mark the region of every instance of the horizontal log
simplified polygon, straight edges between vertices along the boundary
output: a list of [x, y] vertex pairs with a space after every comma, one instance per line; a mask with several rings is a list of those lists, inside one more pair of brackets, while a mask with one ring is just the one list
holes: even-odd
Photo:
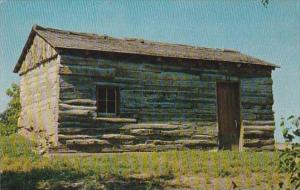
[[97, 116], [97, 113], [95, 111], [87, 110], [77, 110], [73, 109], [75, 110], [59, 111], [59, 117], [68, 116], [75, 116], [88, 117], [93, 118]]
[[74, 140], [67, 140], [66, 143], [67, 146], [72, 145], [84, 145], [82, 146], [87, 145], [107, 145], [111, 144], [106, 140], [92, 139], [78, 139]]
[[72, 92], [61, 92], [59, 95], [59, 99], [65, 101], [65, 100], [82, 99], [95, 99], [96, 97], [96, 91], [94, 92], [85, 92], [76, 91]]
[[256, 77], [252, 78], [241, 78], [241, 84], [273, 84], [272, 78], [270, 77]]
[[152, 108], [154, 109], [148, 108], [140, 108], [136, 109], [130, 108], [120, 108], [120, 112], [123, 113], [128, 113], [145, 114], [150, 114], [157, 113], [166, 114], [164, 113], [176, 114], [180, 115], [187, 114], [213, 114], [217, 111], [216, 110], [212, 108], [208, 109], [202, 108], [204, 109], [197, 109], [193, 108], [189, 109], [183, 108], [184, 109], [159, 108]]
[[273, 98], [269, 97], [250, 97], [244, 96], [246, 97], [241, 96], [241, 100], [242, 104], [255, 104], [259, 105], [264, 104], [273, 104]]
[[194, 135], [193, 134], [192, 139], [199, 140], [210, 140], [215, 139], [218, 137], [214, 135], [207, 135], [203, 134], [201, 135]]
[[79, 140], [88, 139], [94, 139], [98, 137], [94, 135], [93, 136], [89, 135], [69, 135], [59, 134], [58, 136], [58, 140], [61, 142], [65, 143], [68, 140], [77, 140], [81, 139]]
[[272, 137], [274, 136], [274, 132], [267, 131], [257, 130], [253, 130], [249, 131], [244, 131], [244, 136], [247, 137], [263, 137], [261, 138], [266, 137]]
[[114, 118], [102, 117], [98, 117], [94, 120], [99, 121], [103, 121], [113, 123], [136, 123], [137, 121], [136, 119], [132, 118]]
[[120, 81], [113, 80], [107, 81], [99, 81], [99, 82], [95, 80], [85, 80], [80, 82], [76, 81], [61, 81], [61, 87], [64, 88], [71, 88], [74, 92], [74, 90], [81, 91], [86, 91], [95, 88], [95, 85], [104, 85], [115, 86], [119, 87], [124, 90], [131, 91], [141, 92], [148, 93], [155, 91], [158, 93], [163, 91], [161, 89], [163, 86], [165, 93], [171, 92], [170, 93], [176, 92], [180, 93], [182, 92], [193, 93], [203, 94], [201, 95], [209, 94], [214, 95], [215, 90], [213, 89], [215, 88], [207, 87], [202, 87], [198, 85], [194, 86], [188, 85], [189, 86], [185, 86], [179, 85], [180, 86], [168, 85], [164, 85], [160, 84], [156, 85], [150, 85], [146, 83], [144, 84], [136, 84], [139, 82], [138, 79], [134, 81], [133, 80], [132, 84], [126, 84], [125, 81], [120, 80]]
[[144, 124], [131, 124], [125, 125], [125, 126], [121, 128], [126, 130], [130, 129], [178, 129], [181, 127], [177, 125], [176, 125], [160, 123], [146, 123]]
[[170, 145], [175, 144], [175, 141], [171, 141], [157, 140], [146, 140], [146, 144], [162, 145]]
[[275, 112], [271, 109], [241, 109], [241, 111], [243, 114], [258, 115], [271, 115], [271, 117], [274, 113]]
[[63, 104], [59, 104], [59, 109], [62, 110], [85, 110], [96, 111], [97, 109], [97, 107], [95, 106], [81, 106], [75, 105]]
[[272, 105], [248, 105], [242, 104], [241, 107], [241, 109], [247, 109], [262, 110], [272, 110]]
[[161, 70], [160, 72], [142, 71], [130, 70], [130, 68], [118, 73], [118, 76], [121, 77], [138, 78], [146, 80], [182, 80], [180, 81], [187, 80], [198, 80], [200, 79], [199, 76], [193, 73], [181, 72], [175, 72], [163, 71]]
[[214, 99], [206, 99], [204, 98], [200, 100], [190, 101], [175, 101], [177, 102], [172, 101], [154, 102], [141, 102], [143, 101], [137, 102], [133, 99], [135, 98], [129, 99], [122, 99], [121, 97], [121, 103], [120, 107], [126, 109], [126, 108], [131, 109], [154, 109], [158, 108], [167, 109], [187, 109], [200, 108], [206, 104], [215, 105], [216, 107], [216, 100]]
[[[216, 69], [216, 64], [210, 64], [200, 65], [199, 62], [196, 64], [187, 63], [183, 62], [177, 65], [175, 62], [168, 60], [168, 64], [153, 64], [153, 61], [148, 60], [143, 59], [144, 63], [136, 63], [131, 60], [122, 60], [114, 61], [110, 59], [100, 58], [88, 58], [77, 56], [63, 55], [61, 59], [62, 64], [63, 63], [81, 65], [88, 65], [106, 67], [111, 68], [113, 67], [121, 71], [127, 69], [131, 71], [146, 71], [159, 72], [162, 70], [169, 71], [173, 71], [195, 73], [220, 73], [220, 70], [224, 71], [225, 70], [220, 69]], [[262, 77], [266, 76], [270, 77], [270, 69], [264, 69], [256, 70], [247, 68], [245, 69], [241, 68], [239, 71], [241, 76], [246, 77], [253, 78], [253, 74], [255, 71], [256, 76], [262, 76]], [[227, 69], [226, 74], [231, 73]], [[204, 64], [207, 61], [203, 61]]]
[[262, 88], [266, 87], [266, 89], [270, 89], [272, 87], [272, 83], [256, 83], [252, 82], [254, 83], [248, 82], [242, 82], [241, 81], [240, 86], [244, 88], [242, 89], [257, 89], [255, 90], [260, 89], [264, 89]]
[[183, 144], [183, 145], [188, 147], [195, 146], [217, 146], [217, 142], [212, 140], [176, 140], [175, 143], [178, 144]]
[[140, 151], [154, 151], [156, 148], [157, 147], [153, 144], [138, 144], [134, 145], [123, 145], [120, 147], [122, 150], [129, 151], [135, 151], [133, 152]]
[[133, 129], [129, 130], [129, 133], [133, 135], [143, 136], [147, 136], [156, 135], [160, 134], [160, 131], [151, 129]]
[[138, 119], [145, 121], [149, 120], [150, 121], [156, 121], [154, 120], [162, 121], [166, 121], [164, 122], [171, 121], [181, 121], [185, 122], [192, 121], [216, 121], [216, 114], [214, 113], [210, 114], [194, 113], [186, 113], [188, 114], [183, 113], [179, 114], [175, 113], [167, 113], [163, 114], [155, 113], [141, 113], [139, 114], [131, 114], [134, 115]]
[[191, 88], [195, 87], [203, 89], [208, 89], [206, 90], [212, 89], [212, 90], [216, 88], [216, 85], [214, 81], [192, 80], [162, 80], [152, 79], [150, 80], [141, 78], [137, 78], [121, 77], [116, 76], [112, 79], [100, 78], [89, 77], [91, 76], [78, 77], [71, 75], [64, 75], [60, 77], [60, 82], [63, 83], [63, 81], [68, 84], [83, 84], [104, 83], [114, 83], [122, 87], [128, 87], [132, 86], [139, 87], [156, 86], [156, 87], [160, 86], [169, 87], [187, 87]]
[[94, 106], [96, 105], [96, 101], [91, 99], [70, 99], [72, 100], [67, 100], [61, 101], [60, 99], [60, 103], [74, 105], [89, 106]]
[[144, 63], [135, 63], [131, 62], [121, 61], [116, 62], [111, 60], [100, 58], [102, 59], [92, 58], [87, 58], [83, 57], [66, 55], [62, 55], [61, 58], [61, 62], [64, 64], [86, 65], [96, 66], [100, 66], [106, 68], [111, 68], [113, 67], [121, 71], [123, 70], [136, 71], [142, 72], [145, 71], [159, 72], [163, 70], [168, 71], [176, 71], [183, 72], [181, 71], [196, 73], [194, 72], [200, 73], [198, 72], [209, 73], [219, 73], [219, 70], [215, 69], [212, 69], [213, 64], [204, 69], [203, 67], [199, 68], [195, 66], [200, 65], [198, 64], [193, 67], [189, 63], [189, 67], [185, 67], [185, 66], [173, 64], [170, 63], [161, 65], [162, 64], [153, 64], [142, 62]]
[[193, 130], [172, 130], [168, 131], [160, 131], [160, 135], [168, 137], [179, 137], [177, 138], [184, 137], [191, 137], [194, 133], [195, 135], [195, 131]]
[[265, 120], [263, 121], [273, 120], [274, 118], [274, 114], [266, 114], [250, 113], [242, 113], [242, 118], [246, 120]]
[[257, 131], [267, 131], [274, 132], [275, 128], [274, 126], [262, 125], [264, 126], [244, 126], [244, 131], [254, 131], [252, 130]]
[[[209, 127], [200, 127], [195, 129], [179, 130], [165, 131], [161, 131], [161, 135], [168, 137], [189, 137], [193, 138], [193, 136], [196, 137], [198, 137], [202, 135], [212, 136], [216, 136], [218, 131], [217, 128]], [[192, 140], [199, 140], [199, 138], [195, 138]]]
[[100, 128], [104, 130], [110, 129], [115, 130], [125, 125], [126, 124], [128, 124], [128, 122], [123, 122], [125, 123], [119, 122], [113, 122], [107, 121], [101, 120], [103, 121], [97, 120], [95, 119], [97, 118], [78, 117], [61, 117], [63, 118], [59, 118], [58, 128]]
[[65, 65], [59, 67], [59, 74], [64, 75], [74, 75], [85, 76], [96, 77], [105, 78], [109, 78], [111, 79], [115, 77], [115, 69], [111, 68], [112, 69], [104, 69], [95, 67], [85, 66], [84, 66]]
[[273, 126], [275, 125], [275, 121], [273, 120], [266, 121], [252, 120], [243, 120], [242, 123], [243, 121], [243, 126], [248, 126], [246, 125], [255, 126]]
[[117, 133], [124, 132], [119, 128], [112, 126], [108, 126], [110, 127], [103, 127], [105, 128], [97, 127], [86, 127], [82, 128], [76, 127], [58, 128], [58, 134], [65, 135], [86, 135], [99, 137], [103, 135], [104, 134]]
[[170, 125], [164, 126], [154, 126], [144, 125], [138, 127], [144, 127], [142, 128], [136, 128], [129, 126], [124, 126], [122, 129], [128, 130], [128, 133], [135, 135], [144, 136], [158, 135], [164, 137], [189, 137], [193, 136], [193, 138], [197, 139], [202, 138], [209, 136], [209, 138], [213, 138], [216, 137], [218, 129], [217, 128], [217, 127], [210, 126], [212, 127], [203, 127], [183, 128], [184, 126], [177, 125], [175, 126], [168, 126]]
[[116, 140], [120, 141], [125, 140], [135, 140], [136, 138], [136, 137], [131, 135], [115, 134], [105, 134], [101, 136], [102, 139], [109, 140]]
[[260, 147], [268, 145], [273, 145], [275, 144], [275, 140], [273, 139], [269, 139], [265, 140], [261, 139], [244, 139], [244, 146], [247, 147]]

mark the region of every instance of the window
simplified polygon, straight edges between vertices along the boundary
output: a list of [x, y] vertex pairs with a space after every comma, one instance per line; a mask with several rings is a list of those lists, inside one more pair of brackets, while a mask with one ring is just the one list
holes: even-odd
[[103, 114], [108, 114], [117, 115], [118, 111], [119, 97], [119, 89], [114, 87], [97, 87], [97, 109], [98, 113]]

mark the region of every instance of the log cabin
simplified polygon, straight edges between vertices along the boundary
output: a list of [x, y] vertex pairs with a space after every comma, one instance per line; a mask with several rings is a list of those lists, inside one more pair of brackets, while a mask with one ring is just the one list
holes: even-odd
[[66, 31], [34, 25], [15, 67], [13, 72], [20, 75], [20, 100], [22, 108], [18, 122], [19, 133], [38, 142], [40, 148], [46, 151], [63, 152], [107, 152], [154, 151], [195, 149], [216, 150], [220, 149], [241, 150], [274, 150], [274, 114], [272, 110], [273, 101], [271, 73], [277, 66], [262, 60], [228, 49], [216, 49], [177, 44], [164, 43], [132, 38], [119, 39], [104, 35]]

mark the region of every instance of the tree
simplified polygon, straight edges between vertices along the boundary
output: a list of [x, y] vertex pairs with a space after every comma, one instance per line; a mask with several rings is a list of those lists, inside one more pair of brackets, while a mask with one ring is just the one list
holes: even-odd
[[13, 83], [9, 89], [7, 89], [6, 94], [8, 96], [11, 98], [7, 108], [5, 111], [0, 114], [0, 135], [9, 135], [13, 133], [17, 132], [17, 124], [21, 108], [20, 101], [20, 89], [18, 85], [14, 83]]
[[[291, 148], [286, 148], [280, 155], [280, 170], [283, 172], [287, 172], [289, 175], [289, 180], [291, 184], [296, 188], [294, 189], [299, 189], [300, 187], [300, 148], [299, 143], [296, 142], [292, 143]], [[282, 118], [281, 124], [279, 125], [283, 128], [282, 132], [286, 142], [291, 143], [296, 137], [300, 137], [300, 117], [291, 116], [286, 119]], [[283, 184], [283, 182], [281, 182], [281, 187]]]
[[261, 0], [262, 3], [266, 8], [269, 3], [269, 0]]

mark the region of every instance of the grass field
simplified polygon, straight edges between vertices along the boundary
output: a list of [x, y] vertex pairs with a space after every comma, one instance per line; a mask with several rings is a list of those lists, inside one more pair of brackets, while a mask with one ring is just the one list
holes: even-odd
[[35, 146], [21, 137], [14, 135], [9, 137], [0, 137], [0, 149], [1, 185], [2, 189], [93, 189], [230, 189], [235, 186], [238, 189], [279, 189], [279, 184], [280, 180], [286, 180], [286, 175], [279, 172], [278, 166], [279, 162], [279, 152], [243, 152], [243, 153], [227, 151], [212, 152], [196, 150], [143, 153], [133, 153], [101, 154], [90, 156], [40, 156], [30, 149]]

